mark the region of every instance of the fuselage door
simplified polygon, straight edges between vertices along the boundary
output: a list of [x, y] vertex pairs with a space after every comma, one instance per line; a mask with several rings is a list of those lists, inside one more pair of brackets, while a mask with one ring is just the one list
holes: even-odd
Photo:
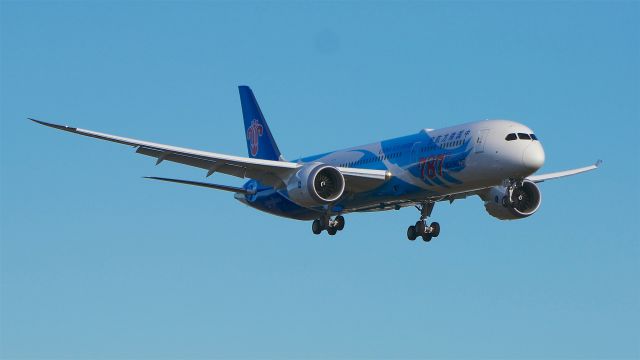
[[483, 129], [479, 131], [478, 132], [474, 146], [475, 148], [475, 153], [480, 153], [484, 152], [486, 140], [490, 129]]

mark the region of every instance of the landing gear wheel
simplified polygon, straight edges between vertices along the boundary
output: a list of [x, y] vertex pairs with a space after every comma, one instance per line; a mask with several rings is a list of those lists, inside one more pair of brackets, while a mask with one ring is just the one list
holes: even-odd
[[420, 220], [415, 223], [415, 225], [411, 226], [407, 229], [407, 236], [410, 241], [420, 237], [426, 242], [430, 242], [434, 238], [438, 237], [440, 233], [440, 226], [438, 222], [433, 222], [429, 225], [426, 220], [431, 216], [431, 214], [436, 201], [431, 200], [427, 200], [415, 206], [420, 212]]
[[336, 234], [337, 232], [338, 231], [336, 227], [329, 227], [327, 230], [328, 234], [332, 236]]
[[323, 229], [323, 228], [319, 220], [317, 219], [313, 221], [312, 226], [312, 232], [317, 235], [321, 233]]
[[416, 230], [415, 226], [409, 226], [407, 232], [407, 237], [409, 240], [414, 241], [417, 237]]
[[344, 217], [340, 215], [335, 218], [336, 223], [335, 228], [339, 231], [343, 230], [345, 225], [345, 221]]
[[432, 224], [431, 222], [431, 227], [432, 231], [431, 231], [430, 235], [435, 238], [436, 236], [437, 238], [440, 232], [440, 226], [438, 222], [433, 222]]

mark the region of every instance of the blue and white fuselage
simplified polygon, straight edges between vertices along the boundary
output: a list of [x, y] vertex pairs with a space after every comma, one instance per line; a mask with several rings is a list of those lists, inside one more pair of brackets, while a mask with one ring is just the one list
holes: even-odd
[[[386, 171], [389, 179], [378, 186], [362, 192], [348, 193], [331, 206], [303, 207], [290, 200], [286, 190], [262, 185], [254, 179], [245, 184], [244, 188], [257, 190], [256, 194], [248, 195], [237, 194], [236, 198], [254, 208], [280, 216], [305, 220], [314, 219], [328, 211], [332, 214], [366, 211], [386, 210], [393, 207], [410, 205], [428, 200], [454, 199], [455, 195], [499, 185], [507, 178], [524, 178], [532, 174], [544, 164], [544, 149], [531, 129], [516, 122], [505, 120], [484, 120], [436, 130], [424, 129], [415, 134], [302, 158], [293, 161], [297, 163], [320, 163], [342, 168], [361, 168]], [[529, 138], [510, 141], [504, 139], [509, 134], [526, 134]]]
[[351, 212], [380, 211], [415, 205], [420, 211], [420, 220], [408, 228], [407, 236], [411, 241], [421, 236], [426, 242], [439, 235], [441, 226], [437, 223], [425, 223], [437, 201], [461, 199], [476, 194], [483, 200], [486, 211], [494, 217], [505, 220], [525, 218], [536, 212], [541, 204], [541, 193], [536, 183], [593, 170], [598, 164], [576, 169], [541, 175], [531, 175], [544, 165], [545, 156], [543, 147], [531, 129], [517, 122], [505, 120], [484, 120], [435, 130], [425, 129], [409, 135], [289, 161], [284, 160], [253, 93], [247, 86], [239, 86], [248, 154], [244, 157], [179, 147], [128, 138], [30, 119], [38, 123], [61, 130], [135, 147], [137, 153], [156, 158], [158, 165], [165, 160], [204, 169], [207, 177], [218, 172], [249, 180], [241, 187], [186, 180], [152, 177], [153, 179], [216, 189], [235, 193], [235, 198], [249, 206], [274, 215], [303, 220], [313, 220], [312, 229], [317, 235], [325, 229], [331, 236], [344, 228], [345, 221], [343, 215]]

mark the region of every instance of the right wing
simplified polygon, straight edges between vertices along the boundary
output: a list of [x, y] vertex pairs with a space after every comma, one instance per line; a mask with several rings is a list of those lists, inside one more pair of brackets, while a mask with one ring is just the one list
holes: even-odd
[[531, 176], [527, 177], [527, 179], [535, 183], [539, 183], [544, 181], [578, 174], [594, 170], [598, 168], [602, 164], [602, 160], [598, 160], [595, 164], [589, 166], [576, 169], [569, 170], [551, 173]]
[[[305, 164], [283, 161], [277, 161], [228, 155], [178, 147], [128, 138], [67, 126], [50, 123], [30, 118], [34, 122], [57, 129], [77, 134], [136, 147], [136, 152], [145, 155], [157, 158], [156, 164], [166, 161], [170, 161], [200, 168], [207, 170], [207, 176], [218, 172], [242, 178], [249, 178], [258, 180], [263, 184], [277, 188], [283, 187], [285, 182], [290, 176], [301, 168]], [[355, 192], [367, 190], [378, 186], [388, 179], [389, 174], [383, 170], [377, 170], [337, 167], [345, 178], [346, 185], [350, 190]]]

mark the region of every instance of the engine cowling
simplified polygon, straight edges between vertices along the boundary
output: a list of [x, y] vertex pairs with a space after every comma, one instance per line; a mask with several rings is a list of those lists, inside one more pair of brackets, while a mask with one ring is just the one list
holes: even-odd
[[503, 186], [493, 187], [486, 195], [482, 197], [485, 202], [485, 209], [491, 215], [502, 220], [511, 220], [525, 218], [535, 213], [538, 209], [541, 203], [541, 193], [537, 185], [529, 180], [525, 180], [514, 188], [512, 196], [512, 204], [508, 200], [508, 189]]
[[343, 195], [345, 188], [345, 181], [341, 172], [334, 167], [319, 163], [313, 163], [305, 166], [289, 179], [287, 183], [287, 191], [289, 199], [300, 206], [311, 207], [326, 205], [335, 202]]

